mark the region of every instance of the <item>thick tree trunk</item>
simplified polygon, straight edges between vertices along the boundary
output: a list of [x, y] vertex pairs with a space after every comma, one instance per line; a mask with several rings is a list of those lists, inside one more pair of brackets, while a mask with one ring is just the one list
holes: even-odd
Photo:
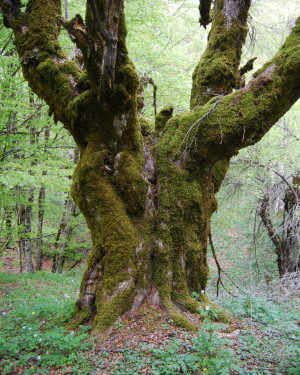
[[[85, 71], [76, 63], [67, 60], [58, 43], [59, 26], [57, 22], [62, 7], [58, 0], [37, 0], [30, 2], [25, 13], [7, 11], [4, 2], [0, 0], [4, 12], [16, 36], [16, 46], [23, 62], [23, 73], [35, 92], [47, 101], [56, 119], [61, 121], [73, 136], [80, 149], [80, 160], [75, 171], [72, 187], [72, 195], [76, 204], [84, 214], [92, 236], [93, 246], [82, 282], [75, 321], [77, 325], [94, 317], [95, 330], [105, 329], [126, 311], [136, 309], [148, 295], [153, 302], [168, 311], [175, 323], [193, 329], [192, 323], [184, 316], [184, 310], [196, 312], [199, 306], [209, 303], [205, 293], [208, 274], [207, 255], [207, 241], [211, 215], [217, 207], [215, 196], [227, 171], [230, 158], [241, 148], [256, 143], [300, 96], [300, 24], [298, 23], [277, 55], [257, 73], [256, 78], [241, 90], [239, 66], [242, 46], [247, 32], [246, 23], [250, 0], [218, 0], [214, 2], [213, 20], [208, 46], [194, 73], [191, 100], [191, 112], [172, 117], [172, 107], [165, 108], [157, 115], [155, 133], [144, 132], [144, 140], [140, 129], [147, 121], [137, 117], [137, 92], [139, 81], [134, 68], [128, 57], [125, 43], [126, 31], [122, 0], [88, 0], [85, 25], [79, 15], [69, 22], [61, 21], [82, 53]], [[204, 1], [200, 8], [202, 24], [207, 25], [210, 20], [210, 1]], [[200, 304], [190, 297], [190, 291], [197, 291], [201, 298]], [[35, 32], [40, 29], [46, 31], [41, 35]]]

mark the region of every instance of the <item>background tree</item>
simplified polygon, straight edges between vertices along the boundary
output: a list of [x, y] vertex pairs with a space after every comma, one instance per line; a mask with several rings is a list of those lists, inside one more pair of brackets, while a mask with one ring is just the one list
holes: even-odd
[[[13, 41], [12, 35], [3, 26], [1, 13], [0, 40], [0, 49], [1, 53], [0, 66], [1, 81], [0, 104], [1, 108], [0, 115], [0, 213], [1, 219], [0, 224], [0, 254], [9, 257], [13, 256], [14, 249], [19, 249], [20, 263], [20, 271], [27, 270], [23, 266], [25, 244], [28, 249], [28, 264], [32, 263], [32, 256], [37, 270], [42, 268], [43, 253], [47, 256], [53, 255], [53, 245], [57, 231], [57, 217], [63, 214], [65, 194], [69, 191], [70, 176], [73, 172], [73, 152], [75, 145], [66, 130], [60, 129], [48, 115], [47, 106], [36, 97], [28, 87], [21, 74], [20, 64]], [[82, 257], [84, 248], [89, 246], [89, 239], [85, 235], [86, 227], [82, 219], [78, 217], [72, 224], [67, 232], [74, 230], [78, 242], [82, 242], [78, 248], [78, 254], [74, 252], [74, 243], [70, 242], [66, 248], [65, 256], [73, 263]], [[66, 44], [66, 36], [62, 36], [61, 41]], [[33, 265], [27, 269], [33, 271]], [[28, 219], [31, 223], [29, 230]], [[13, 266], [12, 262], [8, 263]]]
[[[35, 93], [47, 102], [56, 122], [60, 120], [70, 132], [80, 149], [80, 160], [73, 176], [72, 196], [85, 217], [92, 234], [93, 247], [83, 279], [77, 309], [77, 324], [94, 317], [95, 330], [106, 328], [123, 312], [138, 307], [147, 296], [167, 310], [176, 323], [194, 328], [181, 312], [183, 308], [196, 313], [199, 306], [190, 296], [190, 290], [201, 294], [203, 305], [209, 302], [204, 292], [207, 281], [207, 238], [210, 228], [210, 217], [217, 207], [215, 195], [227, 171], [230, 159], [240, 149], [256, 143], [299, 97], [300, 91], [299, 21], [277, 54], [255, 74], [255, 78], [240, 90], [242, 79], [239, 68], [242, 49], [247, 33], [247, 17], [251, 1], [215, 1], [211, 12], [212, 1], [200, 1], [201, 25], [206, 26], [212, 21], [207, 47], [194, 73], [191, 100], [191, 111], [172, 117], [173, 107], [166, 107], [156, 116], [154, 133], [145, 120], [137, 118], [137, 103], [138, 77], [128, 55], [125, 43], [126, 30], [122, 0], [88, 0], [85, 21], [78, 14], [68, 22], [62, 18], [60, 1], [31, 0], [22, 13], [19, 2], [2, 0], [0, 4], [5, 16], [5, 24], [13, 28], [24, 76]], [[68, 60], [57, 41], [61, 24], [66, 29], [81, 51], [73, 61]], [[142, 139], [141, 127], [149, 129]], [[84, 70], [80, 68], [83, 58]]]
[[[299, 203], [297, 182], [299, 151], [299, 132], [298, 117], [299, 105], [296, 105], [291, 112], [278, 122], [263, 140], [254, 146], [241, 151], [238, 156], [234, 157], [231, 162], [231, 168], [224, 181], [223, 195], [227, 197], [233, 210], [237, 208], [236, 202], [240, 210], [245, 211], [245, 217], [251, 217], [249, 238], [254, 239], [254, 244], [256, 263], [260, 267], [256, 271], [264, 275], [264, 271], [276, 278], [278, 271], [281, 277], [287, 272], [294, 272], [297, 267], [299, 250], [298, 246], [299, 238]], [[264, 260], [272, 258], [272, 252], [275, 256], [278, 270], [272, 268], [271, 263]]]

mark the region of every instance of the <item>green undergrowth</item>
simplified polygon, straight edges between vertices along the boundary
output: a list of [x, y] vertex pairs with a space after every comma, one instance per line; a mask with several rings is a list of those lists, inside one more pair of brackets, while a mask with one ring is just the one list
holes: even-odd
[[[125, 348], [114, 351], [94, 351], [102, 343], [97, 338], [89, 336], [91, 326], [81, 326], [75, 332], [64, 329], [66, 321], [72, 316], [80, 282], [81, 276], [75, 272], [60, 275], [40, 272], [31, 275], [25, 274], [19, 275], [0, 272], [0, 374], [7, 374], [100, 374], [124, 375], [139, 374], [169, 375], [186, 374], [200, 375], [207, 374], [274, 375], [299, 374], [300, 352], [299, 328], [298, 324], [300, 311], [297, 296], [292, 294], [282, 302], [280, 294], [268, 293], [267, 289], [254, 285], [240, 292], [235, 286], [227, 288], [238, 297], [231, 297], [222, 289], [218, 298], [210, 296], [212, 301], [232, 312], [238, 325], [228, 331], [240, 329], [238, 340], [228, 338], [219, 332], [227, 332], [228, 326], [214, 322], [216, 313], [212, 307], [200, 312], [203, 320], [196, 333], [175, 329], [171, 319], [162, 324], [161, 330], [166, 330], [165, 339], [158, 344], [141, 342], [135, 344], [128, 342]], [[120, 320], [113, 328], [114, 336], [126, 331], [125, 321]], [[145, 324], [144, 329], [151, 330]]]
[[[127, 347], [122, 354], [122, 359], [114, 363], [110, 363], [109, 373], [113, 375], [133, 374], [142, 374], [144, 369], [151, 369], [151, 374], [156, 375], [197, 374], [229, 374], [231, 370], [239, 370], [233, 350], [228, 347], [232, 344], [231, 340], [222, 339], [215, 334], [214, 329], [209, 329], [197, 334], [191, 338], [187, 333], [183, 338], [179, 338], [174, 330], [172, 339], [164, 341], [158, 348], [154, 348], [146, 344], [141, 344], [137, 350], [132, 350], [129, 342]], [[107, 363], [105, 363], [105, 355], [109, 357], [108, 353], [104, 354], [103, 367], [107, 369]], [[206, 321], [205, 324], [212, 324]], [[222, 347], [227, 344], [226, 348]], [[101, 368], [101, 362], [99, 367]]]
[[[239, 338], [239, 346], [235, 351], [246, 374], [300, 374], [300, 331], [298, 323], [300, 318], [299, 291], [299, 285], [300, 275], [295, 274], [293, 281], [280, 282], [273, 245], [270, 240], [262, 235], [256, 237], [256, 248], [253, 243], [253, 218], [255, 214], [255, 197], [239, 195], [238, 205], [228, 194], [228, 188], [224, 187], [219, 194], [219, 210], [212, 217], [212, 233], [214, 246], [218, 260], [223, 270], [230, 276], [234, 283], [222, 272], [220, 277], [224, 285], [219, 284], [219, 297], [216, 297], [218, 274], [211, 250], [209, 253], [210, 277], [207, 292], [212, 301], [228, 310], [240, 323], [241, 334]], [[252, 366], [251, 370], [247, 367], [247, 363]]]
[[241, 324], [241, 335], [239, 339], [239, 346], [236, 351], [237, 356], [241, 363], [254, 363], [258, 370], [254, 370], [246, 373], [253, 374], [300, 374], [300, 330], [298, 325], [300, 314], [299, 299], [295, 296], [291, 296], [288, 300], [282, 301], [276, 297], [264, 290], [261, 285], [253, 285], [251, 290], [244, 289], [241, 293], [234, 287], [233, 292], [237, 294], [236, 298], [230, 297], [226, 292], [222, 291], [219, 298], [213, 298], [214, 302], [218, 303], [232, 312], [234, 316], [239, 317]]
[[90, 344], [87, 340], [90, 327], [81, 327], [76, 332], [68, 331], [64, 328], [65, 322], [72, 316], [80, 279], [76, 273], [63, 274], [52, 274], [38, 271], [34, 274], [7, 274], [1, 271], [0, 278], [0, 368], [1, 374], [11, 374], [15, 373], [30, 374], [48, 374], [50, 368], [63, 368], [70, 365], [79, 373], [85, 366], [84, 353], [90, 348]]

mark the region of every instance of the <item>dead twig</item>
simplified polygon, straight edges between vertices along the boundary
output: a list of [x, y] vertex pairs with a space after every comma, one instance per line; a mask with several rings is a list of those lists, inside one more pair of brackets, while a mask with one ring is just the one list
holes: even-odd
[[[190, 126], [185, 135], [183, 139], [174, 156], [175, 157], [180, 149], [185, 142], [187, 144], [186, 145], [180, 156], [182, 156], [183, 155], [185, 151], [190, 150], [192, 146], [195, 141], [196, 135], [198, 131], [201, 121], [206, 118], [212, 113], [216, 110], [217, 107], [221, 100], [222, 100], [223, 96], [221, 96], [205, 114], [200, 117], [202, 118], [199, 119]], [[189, 143], [189, 139], [193, 130], [196, 126], [196, 128], [192, 137], [192, 139]]]
[[236, 288], [240, 290], [239, 286], [235, 283], [227, 273], [221, 267], [216, 255], [216, 252], [214, 247], [212, 238], [211, 229], [209, 231], [209, 242], [213, 255], [214, 259], [218, 269], [218, 273], [217, 290], [217, 297], [219, 294], [219, 284], [220, 282], [226, 292], [232, 296], [236, 298], [237, 298], [237, 296], [233, 294], [225, 288], [221, 278], [221, 272], [223, 272], [229, 279]]

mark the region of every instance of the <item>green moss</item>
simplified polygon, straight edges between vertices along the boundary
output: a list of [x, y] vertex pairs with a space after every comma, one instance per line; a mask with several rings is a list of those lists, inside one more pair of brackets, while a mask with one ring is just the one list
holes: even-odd
[[200, 21], [199, 19], [200, 25], [203, 25], [206, 29], [206, 27], [211, 21], [211, 5], [212, 1], [210, 0], [202, 0], [200, 3], [199, 7], [200, 15]]
[[174, 299], [179, 306], [182, 307], [188, 311], [195, 314], [199, 312], [199, 302], [196, 301], [188, 295], [187, 297], [183, 299], [179, 299], [175, 297]]
[[194, 324], [187, 318], [176, 309], [173, 304], [169, 303], [166, 304], [166, 305], [168, 312], [170, 315], [175, 325], [176, 326], [181, 327], [193, 332], [194, 331], [196, 331], [196, 328]]
[[247, 33], [247, 28], [245, 27], [247, 14], [247, 7], [245, 7], [245, 15], [239, 15], [239, 20], [234, 19], [231, 25], [227, 30], [227, 20], [222, 11], [223, 3], [219, 1], [215, 12], [212, 27], [209, 36], [209, 40], [205, 52], [202, 56], [200, 61], [193, 74], [193, 84], [191, 96], [191, 108], [205, 104], [210, 98], [216, 95], [222, 95], [230, 93], [233, 88], [240, 88], [240, 81], [239, 64], [242, 51], [242, 46], [245, 40]]
[[138, 116], [138, 122], [142, 132], [142, 134], [152, 133], [154, 131], [155, 127], [154, 123], [148, 119], [142, 116]]
[[167, 122], [172, 116], [174, 107], [172, 106], [165, 106], [157, 115], [155, 119], [155, 128], [157, 131], [161, 131], [164, 127]]
[[87, 306], [83, 306], [83, 308], [80, 304], [80, 301], [77, 301], [75, 305], [75, 317], [73, 318], [66, 324], [66, 328], [70, 330], [72, 329], [76, 329], [79, 325], [84, 324], [90, 320], [91, 318], [91, 312], [89, 307]]
[[147, 189], [148, 191], [148, 186], [143, 177], [143, 163], [139, 163], [139, 160], [126, 152], [118, 153], [117, 159], [115, 161], [115, 172], [112, 178], [114, 184], [121, 198], [123, 198], [127, 212], [130, 214], [142, 214], [144, 210], [144, 205]]
[[48, 54], [53, 55], [60, 54], [56, 57], [62, 57], [62, 53], [59, 46], [57, 37], [60, 31], [60, 28], [56, 21], [56, 17], [61, 15], [61, 6], [60, 1], [56, 0], [57, 1], [39, 0], [41, 1], [30, 2], [27, 7], [27, 12], [24, 13], [15, 24], [14, 29], [17, 36], [16, 41], [18, 52], [21, 58], [24, 54], [34, 50], [34, 48], [38, 48], [38, 53], [46, 52]]
[[184, 328], [189, 331], [195, 332], [197, 330], [193, 323], [191, 322], [185, 317], [181, 314], [179, 313], [176, 313], [172, 314], [172, 319], [175, 325], [175, 326]]
[[73, 62], [67, 61], [67, 57], [60, 47], [58, 40], [60, 29], [57, 20], [61, 15], [61, 5], [59, 0], [54, 1], [40, 0], [28, 3], [27, 9], [14, 24], [14, 30], [16, 38], [16, 45], [22, 66], [25, 79], [28, 80], [30, 86], [38, 96], [44, 99], [50, 107], [50, 111], [54, 113], [55, 120], [61, 120], [66, 126], [68, 121], [66, 111], [68, 103], [78, 94], [76, 83], [80, 76], [81, 72], [77, 65]]
[[85, 91], [90, 89], [91, 88], [90, 83], [87, 72], [85, 70], [79, 77], [77, 81], [77, 84], [80, 91]]
[[122, 74], [123, 78], [122, 76], [122, 82], [125, 86], [126, 87], [126, 91], [131, 95], [135, 95], [138, 87], [139, 85], [139, 81], [137, 73], [135, 68], [133, 64], [129, 61], [126, 65], [123, 66], [119, 73], [119, 77], [120, 79]]
[[219, 190], [227, 172], [230, 164], [230, 159], [225, 159], [218, 161], [214, 166], [212, 172], [214, 187], [214, 191], [216, 194]]
[[85, 91], [85, 92], [78, 96], [68, 104], [67, 110], [69, 115], [71, 119], [76, 119], [78, 116], [80, 112], [85, 106], [86, 104], [93, 96], [92, 92], [89, 90]]

